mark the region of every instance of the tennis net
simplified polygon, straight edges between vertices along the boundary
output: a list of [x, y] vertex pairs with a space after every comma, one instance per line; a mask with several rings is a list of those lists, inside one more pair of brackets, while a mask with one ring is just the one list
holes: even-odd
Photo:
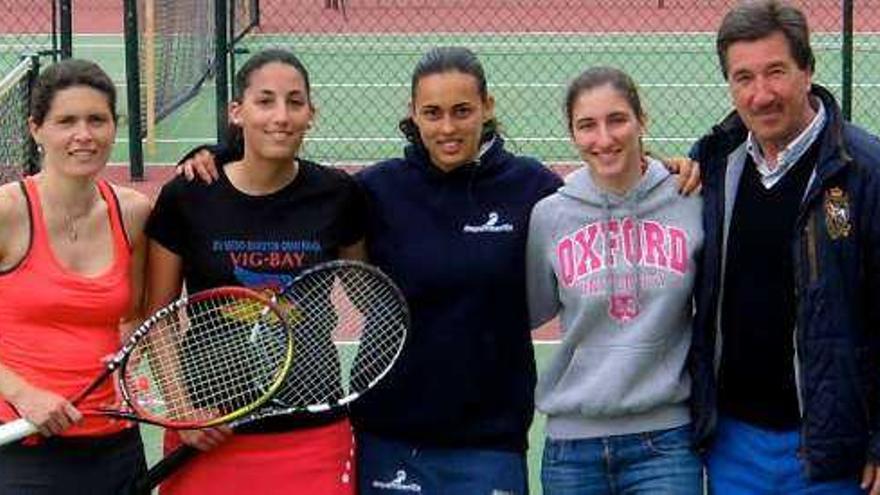
[[0, 80], [0, 184], [20, 179], [23, 176], [36, 171], [38, 167], [38, 155], [35, 143], [30, 135], [27, 123], [29, 113], [28, 104], [32, 87], [39, 69], [37, 56], [24, 58]]
[[148, 132], [154, 125], [197, 94], [201, 86], [210, 75], [213, 66], [215, 30], [215, 2], [203, 0], [139, 0], [137, 10], [142, 81], [142, 111], [143, 129]]

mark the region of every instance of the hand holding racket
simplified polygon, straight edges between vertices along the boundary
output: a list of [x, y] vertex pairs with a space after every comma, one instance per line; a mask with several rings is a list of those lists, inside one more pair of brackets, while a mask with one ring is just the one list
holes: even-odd
[[[293, 360], [293, 335], [277, 304], [248, 289], [237, 287], [222, 287], [183, 297], [160, 309], [139, 326], [119, 351], [107, 362], [106, 367], [91, 383], [69, 401], [74, 406], [98, 388], [116, 372], [125, 409], [102, 409], [80, 412], [150, 423], [174, 429], [192, 429], [223, 424], [250, 413], [267, 401], [282, 385]], [[0, 426], [0, 446], [38, 432], [38, 428], [24, 418]]]
[[26, 384], [13, 396], [6, 396], [7, 400], [23, 418], [29, 418], [44, 436], [59, 434], [82, 419], [82, 414], [65, 398], [49, 390], [43, 389]]
[[[321, 264], [302, 272], [276, 298], [292, 330], [296, 354], [285, 382], [265, 405], [248, 415], [229, 424], [233, 428], [239, 428], [264, 418], [300, 413], [318, 413], [344, 407], [376, 385], [391, 369], [402, 350], [409, 325], [409, 314], [403, 295], [387, 276], [372, 266], [355, 261], [339, 260]], [[138, 480], [131, 493], [140, 495], [147, 493], [199, 452], [193, 447], [184, 444], [152, 468], [143, 479]]]

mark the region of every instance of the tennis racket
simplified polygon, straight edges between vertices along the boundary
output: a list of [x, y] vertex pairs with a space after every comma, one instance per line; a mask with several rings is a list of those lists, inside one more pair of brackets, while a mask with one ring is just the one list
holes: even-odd
[[[76, 405], [116, 373], [122, 400], [119, 409], [83, 410], [84, 414], [101, 415], [154, 424], [173, 429], [194, 429], [226, 423], [254, 411], [280, 389], [293, 361], [293, 334], [277, 304], [249, 289], [238, 287], [221, 287], [183, 297], [160, 309], [143, 322], [91, 383], [69, 401]], [[0, 446], [15, 441], [37, 432], [37, 428], [24, 418], [0, 426]]]
[[[302, 272], [276, 297], [293, 332], [296, 357], [284, 383], [270, 401], [254, 412], [229, 424], [235, 429], [265, 418], [298, 413], [319, 413], [346, 406], [377, 384], [390, 370], [402, 351], [409, 326], [409, 312], [402, 293], [387, 276], [375, 267], [355, 261], [337, 260], [318, 265]], [[135, 483], [132, 494], [145, 494], [199, 453], [194, 447], [183, 445], [152, 467], [146, 475]]]

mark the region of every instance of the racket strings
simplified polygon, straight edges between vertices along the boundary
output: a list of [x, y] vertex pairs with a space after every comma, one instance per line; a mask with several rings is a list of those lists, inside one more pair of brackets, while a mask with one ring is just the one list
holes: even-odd
[[261, 301], [236, 295], [224, 295], [195, 300], [159, 320], [135, 347], [125, 367], [123, 381], [134, 408], [145, 415], [176, 423], [197, 423], [210, 421], [247, 407], [265, 397], [285, 366], [289, 343], [288, 330], [278, 314]]
[[273, 401], [278, 407], [276, 414], [284, 413], [283, 409], [320, 409], [346, 403], [368, 389], [387, 372], [395, 361], [404, 342], [408, 315], [398, 292], [390, 287], [385, 279], [368, 270], [358, 267], [347, 266], [339, 269], [318, 271], [299, 280], [280, 295], [280, 304], [292, 329], [296, 357], [291, 371]]

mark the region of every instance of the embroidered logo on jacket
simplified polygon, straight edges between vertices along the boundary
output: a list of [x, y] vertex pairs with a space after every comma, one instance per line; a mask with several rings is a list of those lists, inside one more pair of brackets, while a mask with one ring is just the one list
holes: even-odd
[[421, 485], [413, 482], [409, 483], [406, 482], [407, 474], [404, 470], [398, 470], [393, 480], [385, 482], [376, 480], [372, 481], [372, 487], [384, 490], [407, 492], [421, 493], [422, 489]]
[[849, 207], [849, 199], [846, 193], [841, 189], [836, 186], [826, 191], [824, 207], [826, 215], [826, 226], [828, 233], [832, 240], [848, 237], [851, 230]]
[[500, 215], [494, 211], [488, 214], [488, 219], [484, 224], [476, 226], [466, 225], [463, 228], [463, 232], [470, 233], [503, 232], [513, 232], [515, 227], [510, 223], [505, 223], [499, 224]]

